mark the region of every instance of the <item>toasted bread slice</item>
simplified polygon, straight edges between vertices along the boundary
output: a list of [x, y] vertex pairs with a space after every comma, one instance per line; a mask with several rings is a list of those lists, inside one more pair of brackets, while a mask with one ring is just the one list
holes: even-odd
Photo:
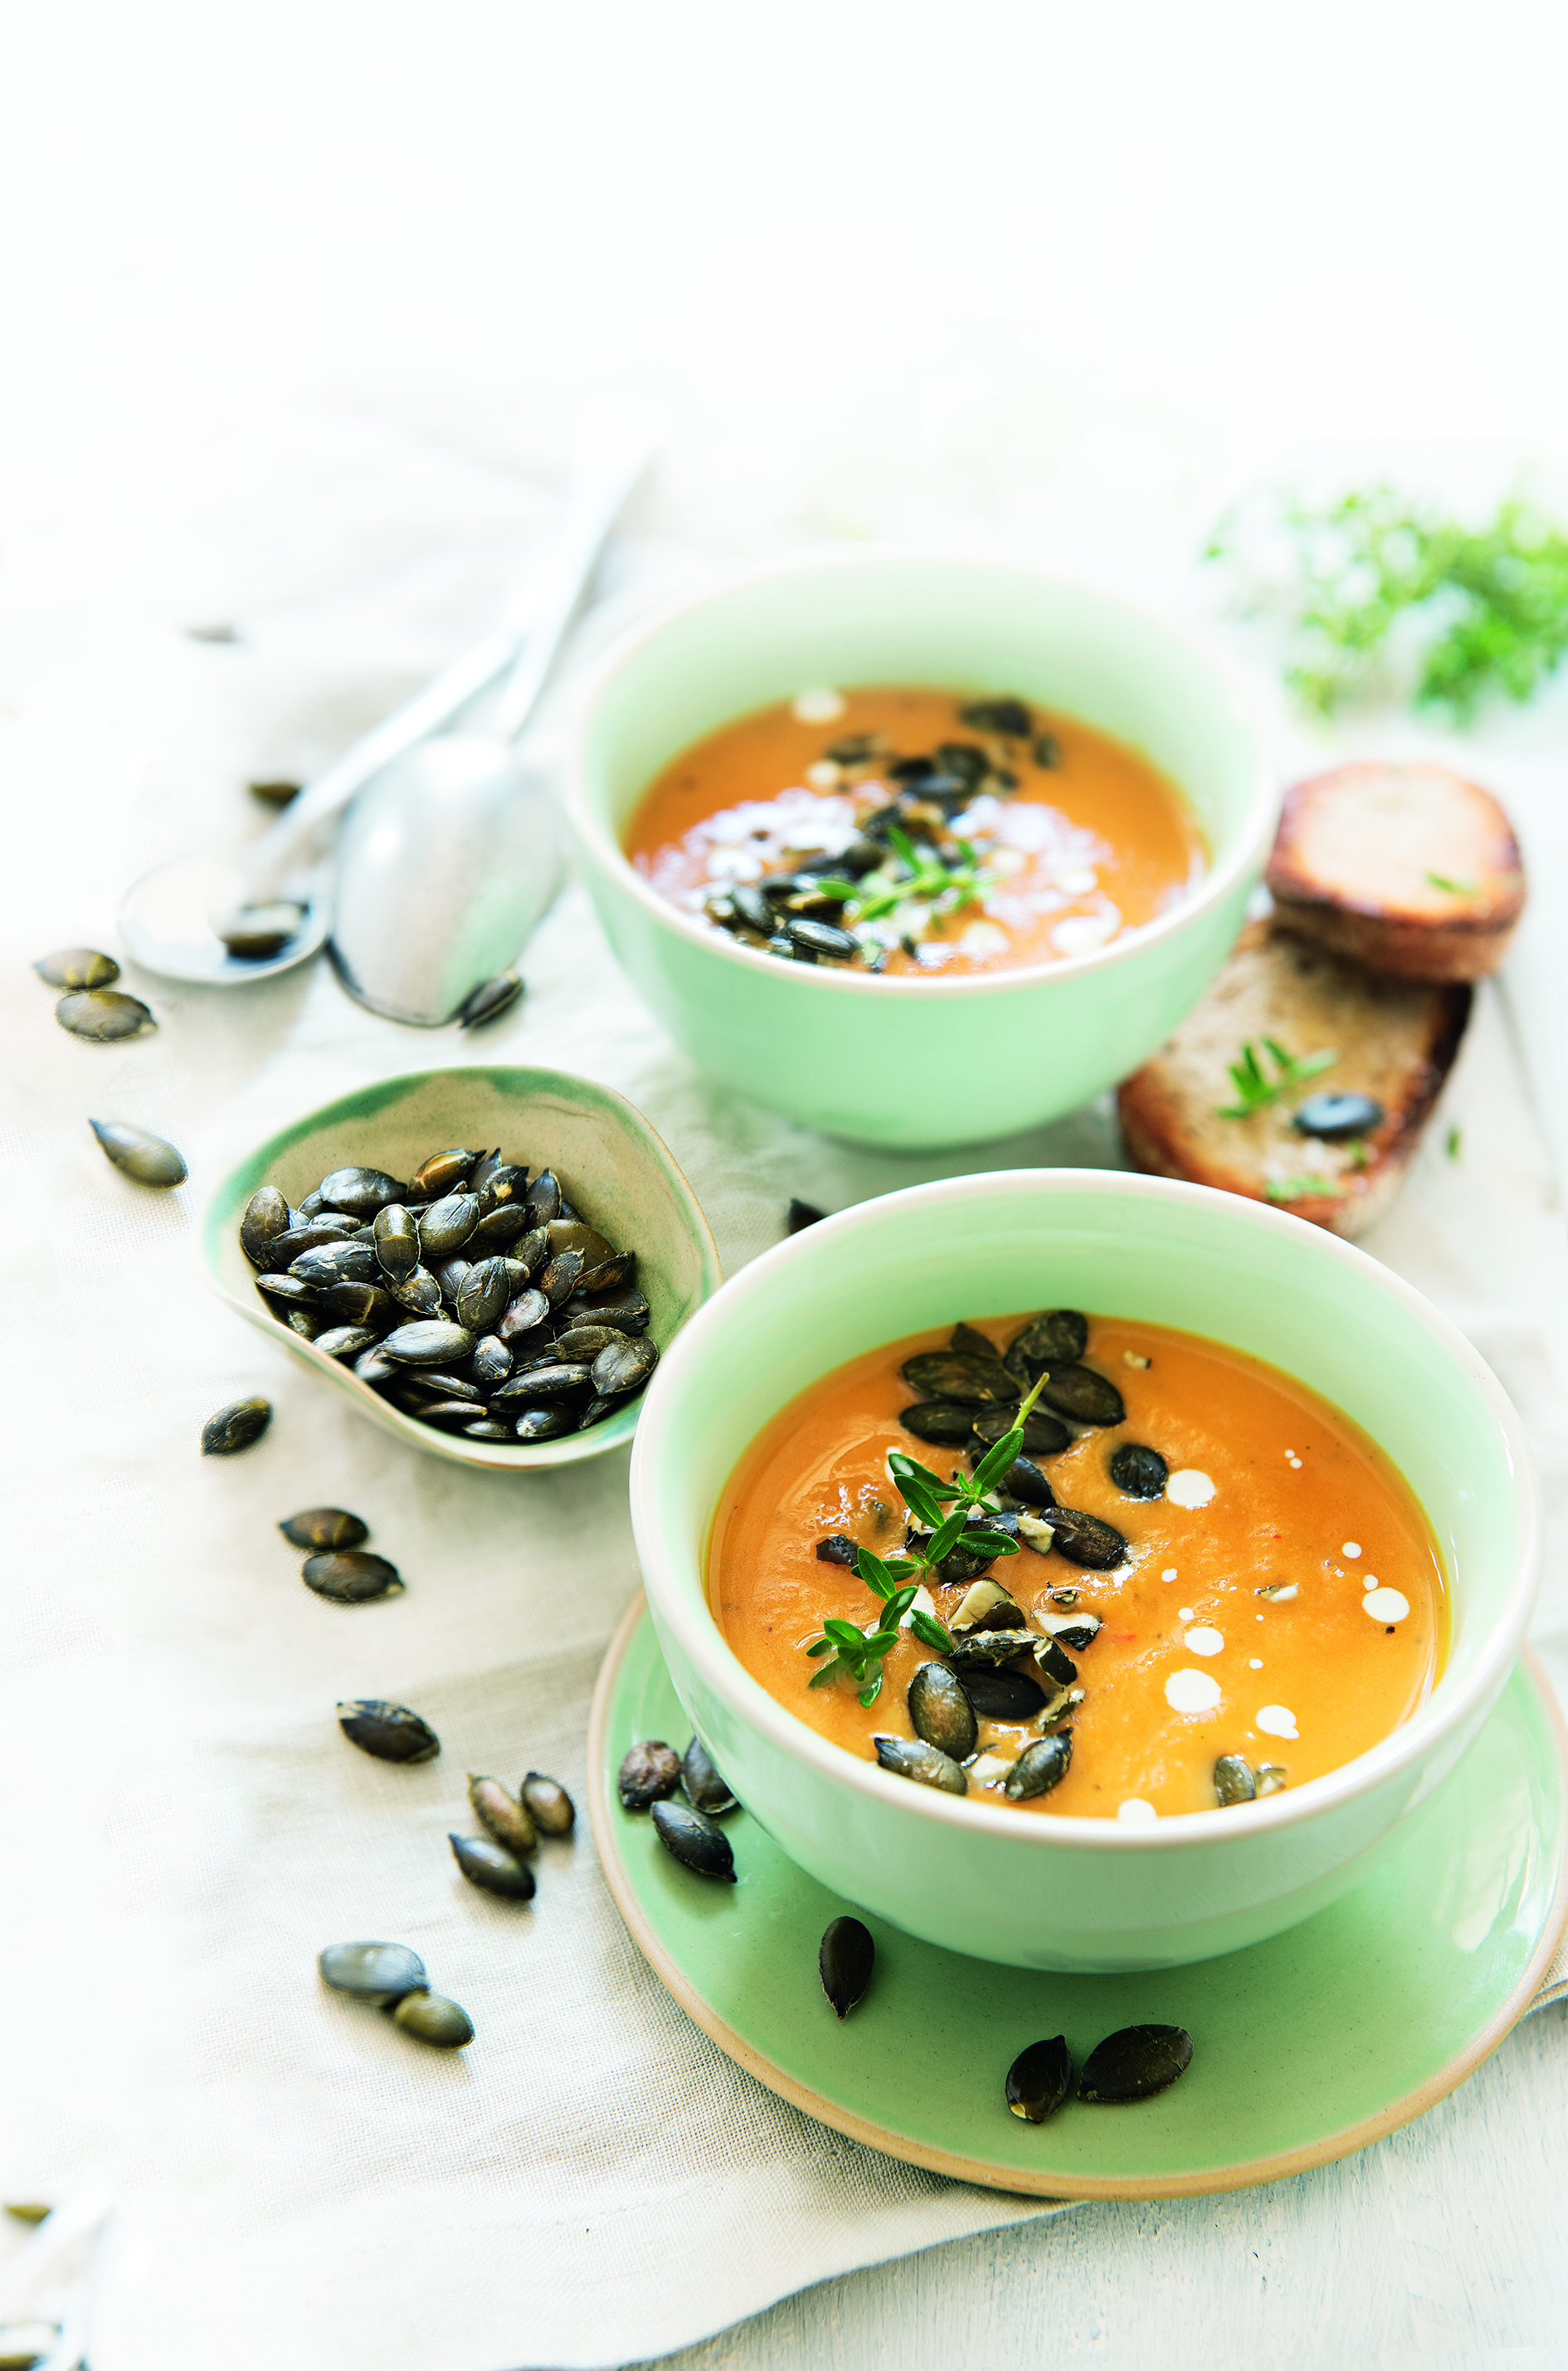
[[[1117, 1100], [1127, 1152], [1139, 1169], [1263, 1200], [1345, 1236], [1360, 1233], [1393, 1199], [1460, 1044], [1472, 1000], [1468, 984], [1419, 984], [1378, 976], [1294, 934], [1276, 921], [1248, 925], [1212, 989], [1159, 1052], [1122, 1085]], [[1269, 1040], [1298, 1062], [1332, 1048], [1334, 1063], [1245, 1118], [1221, 1116], [1239, 1100], [1230, 1070], [1252, 1046], [1267, 1081], [1279, 1075]], [[1369, 1097], [1382, 1116], [1348, 1141], [1301, 1133], [1290, 1122], [1310, 1099]]]
[[1420, 980], [1473, 980], [1498, 968], [1526, 900], [1520, 850], [1503, 808], [1488, 792], [1435, 765], [1369, 762], [1343, 766], [1297, 784], [1286, 796], [1266, 879], [1277, 906], [1293, 929], [1373, 969]]

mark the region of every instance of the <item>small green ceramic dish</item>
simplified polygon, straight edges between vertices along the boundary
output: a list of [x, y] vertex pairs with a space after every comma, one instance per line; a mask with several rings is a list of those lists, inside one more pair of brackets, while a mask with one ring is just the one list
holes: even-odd
[[717, 1252], [703, 1212], [665, 1145], [640, 1112], [613, 1089], [550, 1070], [476, 1067], [427, 1071], [376, 1082], [310, 1114], [273, 1136], [230, 1172], [207, 1202], [199, 1238], [205, 1278], [241, 1315], [283, 1344], [387, 1430], [412, 1447], [461, 1464], [502, 1472], [566, 1465], [602, 1454], [630, 1440], [641, 1405], [635, 1401], [587, 1432], [525, 1446], [468, 1440], [416, 1421], [270, 1314], [238, 1241], [238, 1221], [249, 1197], [264, 1183], [276, 1185], [293, 1205], [334, 1167], [359, 1162], [406, 1177], [426, 1156], [447, 1146], [495, 1147], [535, 1170], [549, 1165], [562, 1177], [574, 1206], [621, 1246], [638, 1252], [638, 1281], [651, 1305], [651, 1333], [662, 1349], [721, 1282]]
[[[652, 1379], [634, 1449], [630, 1478], [633, 1532], [654, 1623], [680, 1698], [741, 1799], [787, 1853], [822, 1883], [930, 1942], [992, 1960], [1076, 1972], [1164, 1967], [1247, 1947], [1309, 1917], [1364, 1878], [1475, 1739], [1513, 1671], [1539, 1578], [1539, 1498], [1523, 1429], [1494, 1378], [1458, 1331], [1391, 1271], [1326, 1232], [1257, 1203], [1179, 1182], [1116, 1173], [1042, 1169], [965, 1176], [884, 1196], [822, 1221], [752, 1262], [698, 1315]], [[1412, 1718], [1350, 1763], [1267, 1799], [1132, 1826], [1114, 1819], [1025, 1816], [976, 1788], [961, 1799], [906, 1781], [829, 1742], [756, 1683], [725, 1642], [705, 1597], [703, 1562], [713, 1511], [736, 1462], [772, 1416], [844, 1360], [927, 1327], [1058, 1305], [1170, 1325], [1219, 1340], [1279, 1366], [1346, 1412], [1394, 1459], [1428, 1513], [1451, 1579], [1452, 1641], [1446, 1669]], [[1250, 1685], [1239, 1662], [1214, 1666], [1227, 1691]]]
[[[594, 1833], [612, 1891], [636, 1940], [675, 1998], [716, 2042], [771, 2089], [850, 2137], [940, 2173], [1003, 2190], [1066, 2198], [1174, 2196], [1241, 2188], [1347, 2155], [1423, 2113], [1476, 2069], [1530, 2004], [1564, 1929], [1564, 1738], [1548, 1683], [1528, 1656], [1459, 1765], [1406, 1825], [1380, 1873], [1284, 1937], [1195, 1967], [1116, 1975], [1053, 1975], [985, 1963], [915, 1939], [805, 1875], [744, 1810], [724, 1820], [739, 1874], [732, 1888], [692, 1876], [659, 1846], [648, 1818], [621, 1810], [614, 1777], [628, 1745], [650, 1735], [685, 1745], [685, 1717], [641, 1605], [635, 1605], [607, 1657], [594, 1705], [588, 1768]], [[1196, 2045], [1188, 2074], [1154, 2101], [1122, 2108], [1066, 2106], [1043, 2127], [1020, 2122], [1003, 2105], [1003, 2076], [1022, 2047], [1063, 2031], [1078, 2065], [1107, 2032], [1145, 2021], [1184, 2025]], [[852, 1911], [870, 1924], [878, 1957], [867, 1998], [840, 2026], [817, 1983], [817, 1943], [829, 1920]]]
[[[619, 961], [658, 1017], [702, 1068], [753, 1101], [838, 1137], [898, 1147], [959, 1146], [1006, 1136], [1066, 1113], [1138, 1066], [1195, 1003], [1229, 951], [1273, 837], [1278, 799], [1262, 733], [1247, 695], [1217, 657], [1155, 614], [1105, 591], [1017, 564], [882, 549], [795, 558], [744, 574], [637, 628], [608, 654], [586, 692], [568, 760], [569, 810], [586, 883]], [[1090, 954], [983, 976], [901, 977], [781, 962], [669, 906], [627, 860], [622, 840], [636, 804], [653, 774], [684, 746], [737, 715], [814, 686], [877, 683], [1006, 692], [1083, 719], [1148, 755], [1187, 794], [1213, 851], [1207, 877], [1170, 912]]]

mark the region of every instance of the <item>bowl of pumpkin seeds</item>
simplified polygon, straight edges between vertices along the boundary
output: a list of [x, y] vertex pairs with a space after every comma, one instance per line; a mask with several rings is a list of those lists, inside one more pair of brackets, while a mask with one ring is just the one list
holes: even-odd
[[199, 1243], [205, 1277], [221, 1297], [403, 1441], [455, 1463], [501, 1471], [571, 1464], [624, 1444], [634, 1430], [641, 1391], [674, 1334], [720, 1284], [718, 1255], [703, 1212], [665, 1144], [632, 1104], [603, 1084], [551, 1070], [478, 1066], [423, 1072], [376, 1081], [283, 1128], [231, 1169], [207, 1202]]

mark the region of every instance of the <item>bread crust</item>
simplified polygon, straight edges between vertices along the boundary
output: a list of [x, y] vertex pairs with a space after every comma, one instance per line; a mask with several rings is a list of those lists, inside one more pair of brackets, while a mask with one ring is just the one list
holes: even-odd
[[[1458, 1051], [1472, 1002], [1468, 983], [1414, 983], [1378, 976], [1300, 936], [1276, 919], [1247, 926], [1212, 989], [1165, 1046], [1117, 1091], [1125, 1149], [1136, 1168], [1264, 1201], [1346, 1237], [1362, 1233], [1394, 1199]], [[1332, 1046], [1339, 1056], [1332, 1070], [1246, 1119], [1225, 1119], [1219, 1113], [1237, 1100], [1228, 1068], [1245, 1045], [1273, 1037], [1299, 1060]], [[1292, 1112], [1320, 1090], [1367, 1094], [1383, 1105], [1384, 1119], [1355, 1145], [1332, 1144], [1298, 1134], [1289, 1126]], [[1321, 1189], [1288, 1194], [1280, 1189], [1303, 1176]]]
[[1287, 793], [1265, 878], [1281, 914], [1293, 929], [1351, 960], [1401, 978], [1432, 981], [1472, 981], [1498, 968], [1525, 905], [1527, 890], [1519, 848], [1504, 809], [1485, 789], [1435, 765], [1365, 762], [1336, 768], [1297, 784]]

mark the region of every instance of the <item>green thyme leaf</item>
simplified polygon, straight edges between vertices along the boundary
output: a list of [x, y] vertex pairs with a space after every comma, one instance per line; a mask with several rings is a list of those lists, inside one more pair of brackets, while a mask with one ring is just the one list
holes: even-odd
[[1228, 1066], [1239, 1100], [1232, 1105], [1216, 1107], [1216, 1116], [1242, 1120], [1274, 1105], [1282, 1095], [1330, 1070], [1339, 1059], [1337, 1049], [1324, 1049], [1301, 1058], [1293, 1058], [1277, 1041], [1268, 1037], [1263, 1043], [1275, 1066], [1277, 1074], [1272, 1081], [1265, 1073], [1255, 1046], [1249, 1040], [1243, 1044], [1239, 1060]]
[[1517, 495], [1503, 502], [1489, 520], [1469, 526], [1381, 484], [1317, 505], [1277, 492], [1252, 498], [1219, 522], [1205, 555], [1232, 568], [1245, 611], [1272, 618], [1283, 635], [1286, 679], [1305, 705], [1326, 714], [1380, 686], [1392, 648], [1414, 647], [1413, 704], [1443, 709], [1462, 724], [1485, 700], [1501, 695], [1523, 703], [1534, 696], [1568, 654], [1568, 534]]
[[1272, 1201], [1283, 1202], [1315, 1197], [1334, 1197], [1341, 1190], [1335, 1184], [1317, 1176], [1300, 1174], [1279, 1180], [1267, 1180], [1264, 1190], [1266, 1197]]
[[1428, 870], [1425, 874], [1425, 880], [1431, 885], [1447, 894], [1460, 896], [1474, 895], [1478, 885], [1472, 881], [1463, 881], [1448, 877]]
[[917, 1609], [911, 1615], [910, 1626], [915, 1636], [923, 1643], [944, 1654], [951, 1653], [955, 1644], [949, 1630], [938, 1620]]

